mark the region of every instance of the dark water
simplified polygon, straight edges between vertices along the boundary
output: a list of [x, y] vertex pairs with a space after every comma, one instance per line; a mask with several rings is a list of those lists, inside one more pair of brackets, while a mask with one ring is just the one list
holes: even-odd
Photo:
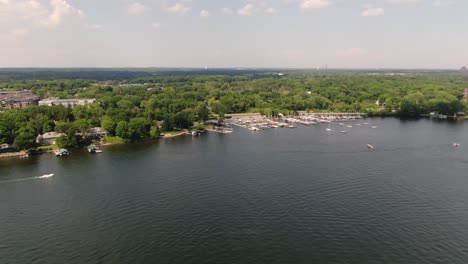
[[[100, 156], [75, 151], [69, 159], [46, 155], [24, 160], [0, 160], [0, 263], [294, 263], [468, 263], [468, 126], [462, 123], [434, 122], [429, 120], [405, 121], [394, 119], [371, 119], [367, 121], [379, 127], [354, 126], [349, 134], [325, 131], [326, 125], [255, 132], [241, 129], [230, 135], [209, 134], [194, 138], [190, 137], [162, 141], [158, 143], [106, 148]], [[55, 178], [39, 179], [33, 177], [54, 172]], [[367, 151], [366, 143], [376, 145], [375, 151]], [[461, 148], [451, 148], [453, 142], [461, 142]], [[339, 132], [339, 126], [333, 123], [332, 128]]]

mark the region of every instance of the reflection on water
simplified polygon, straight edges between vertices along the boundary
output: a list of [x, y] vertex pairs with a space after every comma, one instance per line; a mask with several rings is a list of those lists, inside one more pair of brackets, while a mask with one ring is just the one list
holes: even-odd
[[[95, 155], [76, 149], [69, 158], [45, 154], [25, 160], [0, 160], [0, 263], [299, 263], [468, 263], [468, 217], [468, 127], [462, 123], [419, 120], [377, 119], [360, 120], [361, 126], [353, 125], [347, 134], [340, 133], [339, 124], [330, 125], [333, 132], [327, 131], [328, 125], [319, 125], [294, 129], [274, 129], [258, 132], [238, 129], [232, 134], [211, 134], [104, 148], [104, 153]], [[452, 148], [453, 141], [462, 144], [459, 148]], [[367, 149], [367, 143], [376, 147], [373, 151]]]

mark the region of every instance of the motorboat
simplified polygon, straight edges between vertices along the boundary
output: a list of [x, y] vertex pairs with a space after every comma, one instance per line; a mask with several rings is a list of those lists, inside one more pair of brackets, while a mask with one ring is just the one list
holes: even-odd
[[54, 153], [57, 157], [58, 156], [67, 156], [71, 153], [66, 149], [62, 148], [63, 149], [55, 150]]
[[54, 174], [46, 174], [38, 177], [37, 178], [41, 179], [46, 178], [50, 178], [54, 176]]

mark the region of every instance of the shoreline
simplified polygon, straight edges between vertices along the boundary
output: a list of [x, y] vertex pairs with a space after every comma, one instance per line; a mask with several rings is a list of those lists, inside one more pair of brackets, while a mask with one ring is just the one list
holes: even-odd
[[[25, 151], [20, 151], [18, 152], [13, 152], [1, 153], [0, 156], [0, 160], [4, 160], [9, 159], [18, 158], [27, 154], [29, 154]], [[186, 135], [186, 131], [180, 131], [180, 133], [162, 135], [159, 139], [168, 139], [180, 137]], [[127, 142], [122, 142], [124, 143], [106, 143], [100, 144], [100, 146], [105, 147], [115, 146], [119, 145], [128, 144]], [[39, 155], [49, 153], [53, 153], [53, 150], [46, 150], [38, 152], [37, 152], [31, 155]], [[77, 149], [81, 149], [83, 148], [79, 148]]]
[[180, 133], [172, 134], [166, 134], [162, 133], [162, 136], [161, 134], [160, 139], [166, 139], [180, 137], [186, 135], [187, 131], [180, 131]]
[[22, 151], [18, 152], [9, 152], [0, 154], [0, 159], [4, 159], [20, 157], [29, 154], [25, 151]]

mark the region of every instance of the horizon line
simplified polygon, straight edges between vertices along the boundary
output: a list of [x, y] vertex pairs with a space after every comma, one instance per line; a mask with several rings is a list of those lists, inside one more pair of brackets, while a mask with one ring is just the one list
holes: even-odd
[[33, 67], [25, 66], [19, 67], [0, 67], [0, 70], [21, 69], [169, 69], [192, 70], [424, 70], [435, 71], [439, 70], [446, 71], [458, 71], [466, 66], [462, 66], [459, 68], [422, 68], [414, 67], [416, 68], [394, 67], [204, 67], [198, 67], [184, 66], [180, 67], [158, 66], [147, 66], [149, 67], [141, 66], [120, 66], [116, 67], [100, 66], [69, 66], [65, 67], [57, 66], [48, 67], [48, 66]]

